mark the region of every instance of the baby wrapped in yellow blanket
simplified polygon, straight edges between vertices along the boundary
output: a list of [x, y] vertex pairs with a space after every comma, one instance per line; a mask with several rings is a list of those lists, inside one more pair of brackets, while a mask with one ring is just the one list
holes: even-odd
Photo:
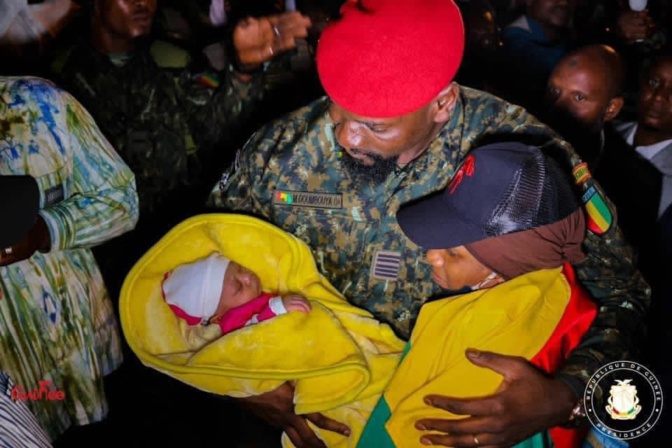
[[[257, 395], [273, 390], [289, 379], [296, 381], [294, 402], [296, 414], [319, 412], [350, 426], [350, 438], [314, 428], [329, 447], [354, 447], [370, 413], [396, 368], [404, 345], [387, 325], [380, 324], [366, 311], [350, 305], [318, 272], [309, 249], [304, 243], [275, 226], [254, 218], [236, 214], [209, 214], [189, 219], [174, 228], [140, 259], [129, 274], [123, 286], [120, 301], [121, 325], [130, 347], [144, 364], [202, 390], [238, 398]], [[281, 294], [298, 293], [309, 299], [312, 306], [310, 313], [289, 313], [221, 336], [218, 326], [189, 327], [174, 314], [163, 299], [161, 285], [165, 274], [178, 266], [207, 256], [217, 251], [258, 274], [265, 290]], [[286, 436], [283, 444], [290, 445]]]

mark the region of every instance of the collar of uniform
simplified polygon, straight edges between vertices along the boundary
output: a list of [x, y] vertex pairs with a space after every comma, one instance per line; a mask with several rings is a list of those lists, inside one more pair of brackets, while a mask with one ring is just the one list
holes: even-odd
[[109, 53], [107, 55], [108, 59], [114, 66], [118, 67], [122, 67], [128, 64], [128, 62], [134, 57], [133, 53]]
[[328, 108], [330, 103], [330, 99], [325, 96], [315, 102], [316, 109], [320, 109], [322, 111], [320, 116], [324, 117], [325, 123], [324, 128], [324, 132], [329, 143], [330, 147], [331, 153], [340, 153], [340, 148], [336, 141], [334, 131], [334, 123], [328, 111]]
[[[147, 43], [143, 41], [139, 41], [133, 51], [124, 55], [118, 54], [103, 53], [95, 49], [91, 43], [81, 48], [90, 54], [94, 62], [102, 64], [108, 69], [124, 69], [128, 67], [133, 63], [139, 60], [143, 60], [143, 63], [146, 63], [145, 58], [152, 60]], [[125, 59], [125, 62], [121, 65], [116, 64], [112, 59], [118, 59], [121, 58]]]

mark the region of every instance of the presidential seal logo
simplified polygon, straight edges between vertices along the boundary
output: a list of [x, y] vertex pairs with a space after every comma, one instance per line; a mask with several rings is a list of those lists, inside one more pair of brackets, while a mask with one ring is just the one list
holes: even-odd
[[619, 420], [634, 420], [642, 409], [639, 403], [639, 399], [637, 396], [637, 389], [634, 385], [630, 384], [631, 379], [625, 380], [616, 380], [617, 384], [611, 386], [610, 391], [610, 395], [606, 409], [612, 419]]
[[661, 384], [651, 371], [644, 366], [635, 362], [627, 361], [618, 361], [607, 364], [594, 373], [590, 379], [584, 394], [584, 400], [586, 415], [593, 426], [608, 437], [624, 440], [634, 439], [643, 435], [653, 428], [662, 413], [663, 399]]

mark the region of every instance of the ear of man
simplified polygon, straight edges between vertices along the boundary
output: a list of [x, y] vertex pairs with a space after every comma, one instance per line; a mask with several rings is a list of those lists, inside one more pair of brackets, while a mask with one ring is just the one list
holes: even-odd
[[624, 103], [624, 97], [615, 97], [610, 100], [607, 106], [604, 117], [604, 121], [607, 122], [612, 120], [619, 115], [620, 112], [623, 107]]
[[439, 93], [434, 102], [434, 122], [439, 123], [448, 121], [455, 106], [459, 93], [459, 86], [452, 81], [448, 86]]

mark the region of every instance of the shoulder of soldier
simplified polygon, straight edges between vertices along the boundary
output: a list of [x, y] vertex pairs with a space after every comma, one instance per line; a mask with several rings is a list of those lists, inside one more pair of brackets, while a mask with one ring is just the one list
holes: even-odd
[[149, 51], [153, 61], [159, 68], [168, 69], [184, 69], [188, 67], [191, 62], [191, 57], [188, 51], [170, 42], [163, 40], [154, 40], [150, 46]]
[[514, 139], [527, 144], [540, 147], [547, 154], [560, 161], [565, 166], [567, 161], [572, 169], [582, 163], [572, 147], [550, 128], [539, 120], [524, 108], [488, 93], [460, 85], [460, 99], [464, 117], [464, 125], [463, 138], [481, 145], [502, 140]]
[[506, 110], [512, 108], [521, 108], [487, 92], [460, 85], [460, 99], [464, 108], [469, 109], [473, 112], [479, 112], [484, 109], [493, 110]]
[[461, 98], [464, 103], [469, 105], [473, 108], [480, 108], [485, 107], [499, 111], [505, 111], [510, 114], [513, 113], [518, 114], [523, 113], [526, 115], [531, 116], [527, 110], [521, 106], [510, 102], [504, 99], [487, 92], [480, 90], [460, 85], [460, 92]]
[[501, 131], [509, 133], [518, 129], [521, 125], [525, 125], [529, 123], [540, 124], [536, 119], [523, 108], [486, 92], [464, 86], [460, 86], [460, 96], [461, 106], [464, 114], [465, 130], [468, 134], [488, 134]]
[[317, 125], [317, 121], [326, 115], [329, 101], [325, 96], [312, 102], [307, 105], [286, 114], [264, 125], [258, 132], [266, 139], [270, 139], [279, 143], [296, 141], [300, 136], [313, 130], [313, 127]]

